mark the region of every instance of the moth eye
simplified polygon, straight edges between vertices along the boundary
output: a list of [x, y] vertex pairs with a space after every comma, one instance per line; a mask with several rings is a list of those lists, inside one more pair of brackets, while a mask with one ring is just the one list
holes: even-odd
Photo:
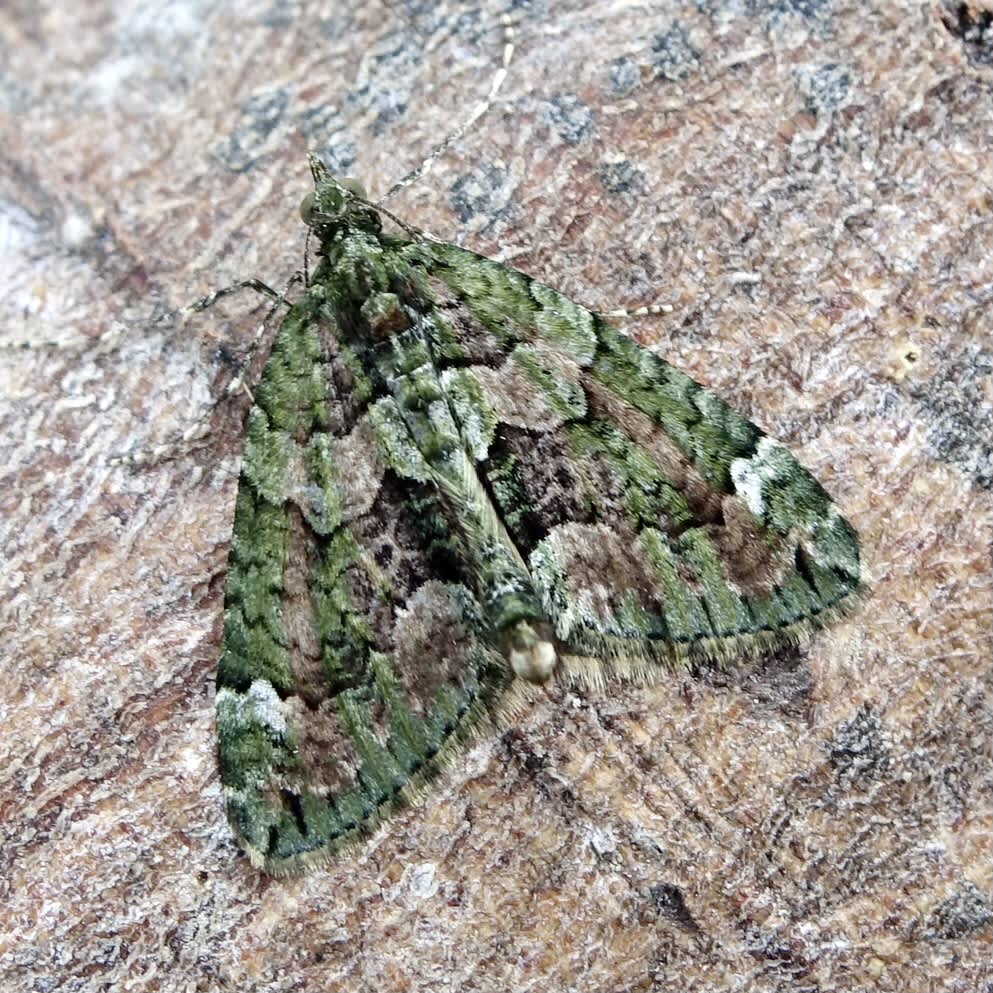
[[315, 204], [315, 196], [314, 192], [309, 192], [302, 200], [300, 204], [299, 211], [302, 220], [307, 226], [311, 226], [314, 214]]
[[341, 178], [336, 178], [336, 182], [344, 189], [363, 200], [368, 199], [366, 191], [361, 181], [353, 177], [343, 177]]

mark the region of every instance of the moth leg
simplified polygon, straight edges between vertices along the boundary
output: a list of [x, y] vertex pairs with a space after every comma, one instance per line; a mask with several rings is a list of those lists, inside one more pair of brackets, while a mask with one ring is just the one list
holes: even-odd
[[134, 320], [118, 321], [95, 337], [81, 335], [62, 341], [51, 339], [21, 339], [9, 342], [0, 342], [0, 350], [46, 351], [91, 350], [98, 354], [109, 350], [130, 332], [173, 322], [184, 313], [194, 313], [206, 310], [222, 298], [244, 288], [249, 288], [281, 303], [285, 303], [285, 297], [257, 279], [241, 281], [223, 288], [185, 307], [167, 311], [147, 320]]
[[[245, 289], [250, 289], [274, 301], [277, 305], [286, 303], [285, 292], [281, 294], [257, 278], [244, 279], [216, 290], [190, 305], [185, 309], [191, 312], [203, 312], [215, 305], [219, 300]], [[299, 278], [299, 274], [295, 274], [287, 288], [288, 289]]]
[[291, 278], [284, 291], [280, 293], [258, 279], [245, 279], [221, 288], [185, 307], [159, 318], [156, 323], [177, 315], [201, 313], [209, 309], [222, 299], [243, 290], [251, 290], [273, 301], [241, 358], [237, 361], [235, 372], [219, 395], [215, 396], [205, 412], [181, 432], [170, 439], [157, 445], [110, 457], [110, 465], [125, 465], [133, 468], [150, 466], [179, 457], [187, 452], [191, 444], [207, 437], [210, 432], [210, 423], [216, 410], [234, 394], [244, 392], [251, 401], [252, 393], [246, 372], [252, 368], [262, 342], [266, 339], [273, 316], [281, 306], [291, 306], [286, 295], [292, 286], [303, 278], [303, 273], [297, 272]]
[[128, 333], [130, 322], [115, 322], [111, 327], [94, 337], [79, 335], [64, 341], [49, 339], [34, 340], [30, 339], [20, 339], [8, 342], [0, 342], [0, 351], [68, 351], [75, 350], [84, 351], [91, 350], [97, 354], [109, 351]]
[[156, 317], [135, 319], [117, 319], [105, 330], [94, 336], [79, 334], [64, 340], [46, 339], [18, 339], [11, 341], [0, 341], [0, 351], [78, 351], [98, 356], [112, 351], [132, 332], [141, 332], [150, 326], [154, 327], [174, 317], [179, 311], [169, 311]]
[[256, 330], [255, 334], [242, 356], [236, 372], [227, 385], [221, 397], [215, 400], [215, 406], [234, 393], [245, 391], [251, 399], [252, 393], [246, 383], [246, 370], [251, 369], [259, 348], [265, 337], [271, 320], [278, 309], [282, 306], [291, 307], [286, 295], [295, 283], [306, 282], [306, 273], [298, 271], [293, 275], [282, 293], [275, 291], [257, 279], [251, 279], [237, 282], [214, 292], [196, 303], [190, 308], [192, 312], [203, 312], [211, 307], [224, 297], [244, 289], [251, 289], [271, 299], [273, 303]]

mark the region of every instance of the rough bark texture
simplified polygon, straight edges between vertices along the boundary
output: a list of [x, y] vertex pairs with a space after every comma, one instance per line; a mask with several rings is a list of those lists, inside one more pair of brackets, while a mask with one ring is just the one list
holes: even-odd
[[[58, 341], [72, 347], [0, 353], [0, 730], [0, 987], [13, 990], [849, 991], [990, 989], [993, 865], [991, 670], [993, 470], [993, 13], [988, 2], [907, 4], [883, 0], [704, 0], [682, 3], [225, 3], [123, 4], [7, 4], [0, 13], [0, 226], [3, 341]], [[422, 159], [485, 91], [501, 57], [500, 12], [511, 7], [519, 48], [499, 103], [429, 174], [390, 203], [410, 223], [516, 265], [595, 309], [663, 301], [671, 310], [625, 327], [791, 446], [861, 531], [874, 586], [862, 610], [796, 655], [649, 687], [546, 693], [510, 732], [476, 747], [427, 803], [395, 818], [368, 844], [303, 880], [268, 881], [234, 851], [220, 805], [213, 736], [212, 688], [244, 402], [227, 400], [211, 413], [265, 309], [247, 295], [192, 321], [172, 312], [204, 291], [251, 274], [282, 288], [304, 256], [296, 205], [309, 186], [304, 153], [311, 148], [379, 193]], [[119, 466], [113, 456], [168, 441], [208, 416], [206, 437], [149, 468]]]

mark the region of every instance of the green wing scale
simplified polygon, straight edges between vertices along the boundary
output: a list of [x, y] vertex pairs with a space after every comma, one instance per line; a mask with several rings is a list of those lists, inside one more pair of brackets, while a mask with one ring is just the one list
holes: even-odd
[[307, 869], [373, 830], [396, 806], [410, 798], [513, 697], [516, 682], [566, 678], [598, 683], [610, 675], [650, 681], [681, 663], [722, 663], [738, 655], [793, 643], [852, 605], [862, 587], [858, 538], [822, 488], [784, 449], [721, 400], [575, 303], [510, 268], [399, 226], [387, 233], [383, 214], [313, 160], [315, 190], [305, 203], [305, 218], [320, 243], [318, 269], [277, 332], [248, 416], [228, 574], [217, 705], [221, 768], [230, 822], [252, 861], [276, 875]]

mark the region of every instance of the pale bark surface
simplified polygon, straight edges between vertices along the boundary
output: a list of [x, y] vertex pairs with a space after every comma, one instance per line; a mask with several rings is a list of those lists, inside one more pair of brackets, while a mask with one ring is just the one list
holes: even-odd
[[874, 591], [858, 613], [793, 656], [640, 688], [549, 692], [511, 731], [479, 745], [423, 805], [400, 814], [367, 845], [303, 880], [267, 881], [233, 849], [223, 817], [213, 742], [212, 688], [244, 402], [225, 401], [210, 420], [207, 439], [150, 468], [123, 468], [112, 457], [168, 441], [208, 414], [265, 309], [246, 295], [189, 322], [169, 312], [229, 280], [256, 275], [281, 289], [304, 259], [297, 204], [309, 185], [304, 153], [311, 148], [379, 193], [420, 160], [485, 92], [501, 57], [500, 4], [227, 3], [181, 0], [168, 6], [76, 1], [0, 8], [0, 231], [3, 341], [93, 338], [88, 348], [0, 352], [0, 988], [14, 990], [782, 991], [988, 990], [993, 898], [993, 737], [991, 723], [993, 454], [993, 28], [988, 4], [773, 0], [516, 4], [517, 54], [498, 105], [423, 178], [390, 203], [409, 222], [517, 266], [595, 309], [667, 302], [667, 314], [623, 325], [792, 447], [861, 532]]

